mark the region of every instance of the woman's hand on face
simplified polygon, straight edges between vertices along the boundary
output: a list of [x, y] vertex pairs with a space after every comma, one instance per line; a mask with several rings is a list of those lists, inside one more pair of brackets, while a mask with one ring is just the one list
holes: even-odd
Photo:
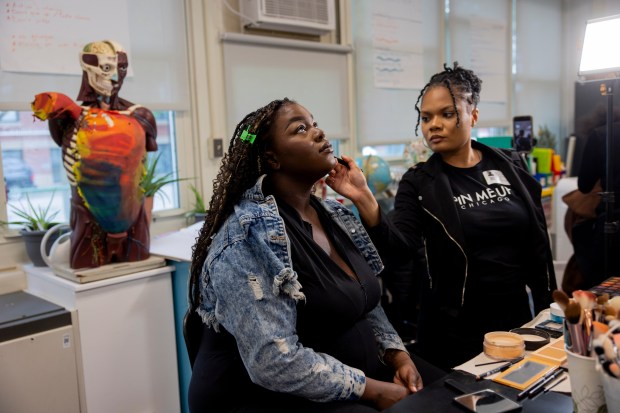
[[366, 387], [361, 399], [370, 402], [381, 411], [391, 406], [411, 393], [404, 386], [393, 383], [385, 382], [372, 379], [366, 377]]
[[358, 167], [353, 158], [346, 156], [342, 156], [342, 158], [347, 164], [347, 166], [337, 163], [333, 170], [329, 174], [325, 182], [337, 193], [349, 199], [355, 203], [358, 199], [371, 195], [372, 196], [367, 184], [366, 179], [361, 169]]
[[368, 186], [362, 170], [358, 167], [353, 158], [343, 155], [342, 159], [347, 163], [348, 167], [337, 163], [333, 170], [328, 175], [326, 182], [331, 188], [339, 194], [351, 200], [358, 210], [360, 217], [368, 226], [372, 227], [378, 224], [381, 218], [379, 206]]

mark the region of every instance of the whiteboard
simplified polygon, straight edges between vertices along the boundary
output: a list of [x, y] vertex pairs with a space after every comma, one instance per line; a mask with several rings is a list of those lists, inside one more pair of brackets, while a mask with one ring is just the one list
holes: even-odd
[[[440, 39], [439, 2], [415, 0], [391, 0], [387, 1], [357, 0], [351, 4], [354, 47], [355, 51], [355, 64], [357, 115], [357, 132], [358, 146], [379, 145], [410, 142], [415, 138], [415, 128], [417, 116], [415, 104], [421, 89], [432, 74], [437, 72], [441, 67], [439, 63]], [[386, 65], [386, 61], [394, 64]]]
[[510, 126], [511, 114], [511, 46], [511, 0], [477, 0], [474, 5], [467, 2], [453, 2], [450, 11], [449, 25], [450, 33], [449, 39], [451, 52], [450, 61], [458, 61], [460, 65], [472, 70], [482, 79], [482, 86], [479, 107], [480, 113], [478, 126], [491, 125]]
[[107, 40], [111, 33], [109, 27], [115, 27], [113, 40], [121, 44], [129, 56], [131, 56], [127, 7], [125, 0], [106, 0], [105, 7], [99, 7], [93, 14], [93, 3], [77, 0], [56, 0], [52, 3], [38, 0], [7, 0], [0, 10], [0, 67], [2, 71], [81, 75], [82, 71], [78, 63], [76, 64], [78, 54], [86, 44], [96, 40]]
[[[117, 41], [128, 51], [129, 67], [134, 75], [125, 79], [120, 96], [133, 102], [141, 104], [152, 110], [189, 110], [189, 84], [185, 14], [184, 2], [176, 0], [114, 0], [102, 2], [91, 0], [3, 0], [0, 16], [7, 18], [9, 8], [24, 5], [23, 9], [33, 13], [30, 18], [18, 13], [9, 28], [4, 19], [0, 23], [0, 42], [5, 42], [0, 51], [0, 110], [29, 110], [31, 102], [36, 94], [47, 91], [59, 92], [76, 98], [81, 84], [81, 71], [79, 61], [79, 53], [85, 44], [106, 39]], [[25, 41], [13, 52], [4, 34], [10, 30], [14, 34], [31, 40]], [[46, 11], [63, 14], [67, 17], [45, 17]], [[12, 57], [19, 56], [20, 62], [10, 62]], [[50, 23], [40, 24], [40, 19], [45, 19]]]
[[266, 37], [243, 35], [228, 33], [223, 39], [228, 135], [231, 136], [237, 124], [248, 114], [276, 99], [287, 97], [306, 107], [312, 114], [329, 139], [350, 139], [349, 116], [349, 84], [347, 68], [347, 54], [350, 48], [322, 47], [320, 43], [293, 40], [283, 41]]

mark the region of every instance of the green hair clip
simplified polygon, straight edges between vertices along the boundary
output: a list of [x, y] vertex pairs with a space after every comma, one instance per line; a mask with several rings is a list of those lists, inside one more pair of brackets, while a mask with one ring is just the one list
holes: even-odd
[[240, 137], [241, 140], [243, 141], [247, 141], [251, 144], [253, 143], [256, 137], [256, 135], [254, 134], [250, 134], [249, 131], [249, 127], [247, 127], [242, 133]]

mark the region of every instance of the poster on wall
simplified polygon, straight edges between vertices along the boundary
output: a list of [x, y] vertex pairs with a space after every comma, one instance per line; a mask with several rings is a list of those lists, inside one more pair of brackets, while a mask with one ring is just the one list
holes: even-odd
[[[107, 0], [103, 2], [95, 3], [78, 0], [0, 0], [0, 70], [10, 72], [18, 72], [75, 75], [80, 75], [82, 71], [77, 61], [79, 52], [85, 44], [96, 40], [109, 39], [121, 43], [131, 58], [128, 14], [126, 0]], [[130, 63], [128, 76], [132, 76]]]
[[378, 88], [409, 89], [419, 89], [424, 86], [423, 77], [423, 48], [421, 40], [422, 36], [421, 4], [420, 0], [387, 0], [383, 2], [372, 2], [372, 31], [374, 86]]

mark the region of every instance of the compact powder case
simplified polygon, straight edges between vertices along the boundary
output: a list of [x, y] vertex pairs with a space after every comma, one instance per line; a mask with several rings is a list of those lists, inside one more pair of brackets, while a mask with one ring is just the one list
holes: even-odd
[[495, 359], [513, 359], [523, 357], [525, 353], [525, 344], [523, 338], [518, 334], [507, 332], [490, 332], [484, 335], [483, 350], [488, 357]]

